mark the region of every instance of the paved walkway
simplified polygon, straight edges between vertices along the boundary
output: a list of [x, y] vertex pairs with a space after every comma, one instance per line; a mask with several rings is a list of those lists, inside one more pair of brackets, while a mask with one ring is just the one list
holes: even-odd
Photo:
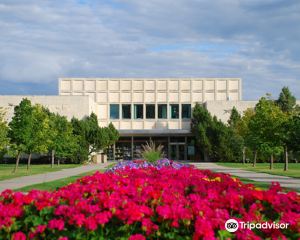
[[243, 178], [247, 178], [254, 181], [265, 182], [270, 183], [275, 182], [279, 182], [282, 187], [291, 188], [295, 189], [300, 190], [300, 179], [283, 176], [267, 174], [268, 173], [260, 173], [252, 171], [248, 171], [236, 168], [233, 168], [221, 166], [214, 163], [208, 163], [190, 163], [201, 169], [208, 169], [217, 172], [222, 172], [237, 176]]
[[110, 164], [111, 164], [111, 162], [107, 162], [109, 163], [94, 164], [77, 167], [73, 168], [63, 169], [58, 171], [45, 173], [41, 174], [37, 174], [29, 176], [20, 177], [6, 180], [0, 181], [0, 192], [1, 192], [6, 189], [16, 189], [31, 185], [36, 184], [53, 181], [56, 180], [76, 175], [95, 170], [99, 170], [103, 169]]

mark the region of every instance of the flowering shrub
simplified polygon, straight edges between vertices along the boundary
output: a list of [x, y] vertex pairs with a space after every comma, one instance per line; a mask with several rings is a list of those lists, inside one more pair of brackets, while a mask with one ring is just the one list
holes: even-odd
[[[267, 191], [258, 190], [252, 185], [244, 185], [237, 179], [233, 179], [229, 175], [186, 167], [182, 167], [178, 170], [170, 166], [158, 168], [150, 167], [137, 169], [131, 168], [120, 169], [113, 172], [103, 173], [98, 172], [91, 176], [83, 177], [74, 183], [52, 192], [34, 190], [26, 194], [9, 190], [2, 192], [0, 196], [0, 239], [58, 239], [62, 240], [73, 239], [128, 239], [132, 240], [157, 239], [228, 239], [232, 238], [243, 239], [298, 239], [300, 230], [300, 196], [293, 192], [285, 194], [280, 193], [280, 185], [274, 185]], [[246, 230], [240, 229], [234, 233], [230, 233], [225, 230], [224, 224], [228, 218], [252, 222], [271, 222], [288, 223], [290, 227], [286, 229], [264, 230]]]
[[123, 161], [119, 162], [114, 166], [113, 167], [108, 169], [106, 172], [114, 172], [118, 170], [132, 169], [136, 169], [152, 167], [155, 168], [160, 169], [164, 167], [171, 167], [177, 169], [179, 169], [183, 167], [192, 167], [192, 165], [180, 163], [175, 161], [165, 158], [163, 159], [158, 160], [155, 162], [149, 162], [145, 160], [139, 159], [141, 160]]

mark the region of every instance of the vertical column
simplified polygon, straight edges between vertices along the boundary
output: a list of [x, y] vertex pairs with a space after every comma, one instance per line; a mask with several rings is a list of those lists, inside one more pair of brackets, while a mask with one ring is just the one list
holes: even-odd
[[116, 158], [116, 147], [114, 142], [113, 147], [113, 159], [115, 162]]
[[187, 138], [185, 135], [185, 139], [184, 152], [184, 159], [186, 162], [187, 158]]
[[135, 137], [131, 136], [131, 160], [133, 160], [134, 154], [133, 156], [134, 151], [133, 153], [134, 146], [133, 142], [134, 138]]
[[170, 146], [170, 136], [168, 136], [168, 159], [170, 159], [170, 155], [171, 151]]

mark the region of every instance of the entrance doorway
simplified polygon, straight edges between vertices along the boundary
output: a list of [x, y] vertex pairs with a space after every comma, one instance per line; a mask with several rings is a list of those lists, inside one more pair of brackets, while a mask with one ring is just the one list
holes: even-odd
[[177, 160], [175, 161], [181, 160], [185, 160], [185, 143], [171, 143], [170, 146], [170, 156], [171, 160]]

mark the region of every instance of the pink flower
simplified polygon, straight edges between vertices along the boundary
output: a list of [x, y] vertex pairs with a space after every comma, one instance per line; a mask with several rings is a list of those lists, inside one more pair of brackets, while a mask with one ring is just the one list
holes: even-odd
[[146, 240], [146, 238], [141, 234], [133, 234], [135, 235], [131, 235], [128, 240]]
[[48, 226], [50, 229], [54, 229], [63, 230], [64, 228], [64, 221], [60, 219], [53, 219], [49, 221]]
[[14, 233], [12, 236], [12, 240], [26, 240], [26, 235], [22, 232], [19, 231], [19, 232]]

